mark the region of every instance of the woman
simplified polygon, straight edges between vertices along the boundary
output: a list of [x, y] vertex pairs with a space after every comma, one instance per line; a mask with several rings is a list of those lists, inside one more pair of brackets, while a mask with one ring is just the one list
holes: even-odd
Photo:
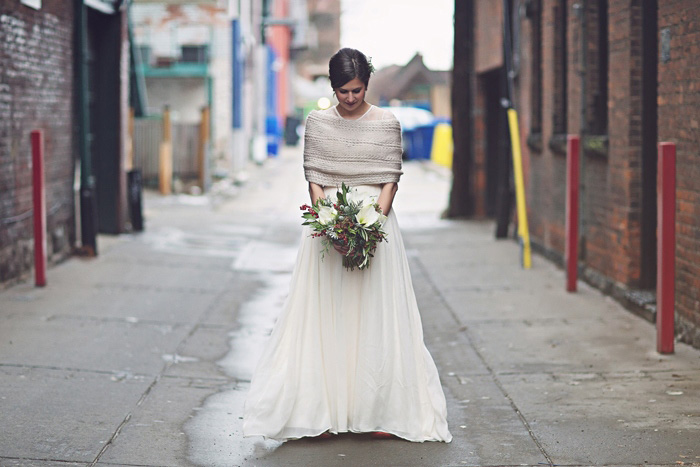
[[401, 173], [401, 127], [391, 112], [376, 107], [363, 100], [373, 68], [360, 51], [345, 48], [337, 52], [329, 62], [330, 80], [339, 105], [323, 111], [312, 111], [307, 119], [304, 152], [304, 168], [312, 203], [321, 197], [333, 196], [343, 182], [355, 189], [359, 196], [371, 196], [388, 217], [384, 225], [389, 240], [379, 244], [368, 270], [347, 270], [342, 265], [342, 257], [348, 250], [336, 245], [337, 253], [322, 255], [321, 239], [309, 237], [310, 231], [305, 229], [291, 282], [289, 295], [253, 377], [245, 408], [244, 435], [284, 440], [329, 433], [354, 432], [388, 433], [412, 441], [451, 441], [446, 421], [446, 404], [436, 367], [423, 342], [422, 325], [413, 289], [402, 239], [392, 205]]

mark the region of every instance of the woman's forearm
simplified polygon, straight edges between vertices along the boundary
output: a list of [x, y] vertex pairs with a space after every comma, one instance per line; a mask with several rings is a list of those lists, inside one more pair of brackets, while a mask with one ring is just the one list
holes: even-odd
[[395, 195], [398, 189], [397, 183], [392, 182], [390, 183], [386, 183], [382, 185], [381, 191], [377, 202], [384, 215], [388, 215], [391, 209]]
[[313, 203], [314, 205], [319, 198], [324, 198], [325, 194], [322, 187], [319, 185], [312, 182], [309, 182], [309, 192], [312, 205]]

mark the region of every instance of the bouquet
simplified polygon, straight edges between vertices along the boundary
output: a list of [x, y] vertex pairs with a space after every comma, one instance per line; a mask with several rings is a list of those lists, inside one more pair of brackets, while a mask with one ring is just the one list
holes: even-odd
[[355, 189], [351, 189], [343, 183], [341, 189], [336, 194], [336, 198], [320, 198], [312, 205], [302, 205], [300, 209], [305, 212], [301, 215], [304, 220], [303, 225], [309, 225], [313, 230], [312, 237], [323, 237], [323, 256], [327, 252], [332, 243], [347, 247], [347, 253], [343, 258], [343, 267], [352, 270], [356, 267], [361, 270], [369, 267], [370, 261], [379, 242], [386, 241], [387, 234], [382, 228], [383, 224], [386, 219], [375, 200], [369, 196], [364, 196]]

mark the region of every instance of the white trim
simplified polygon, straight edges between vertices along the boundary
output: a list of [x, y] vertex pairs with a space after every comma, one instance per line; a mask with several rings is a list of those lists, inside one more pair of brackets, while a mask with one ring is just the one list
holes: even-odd
[[39, 10], [41, 9], [42, 5], [42, 0], [19, 0], [22, 4], [34, 9]]
[[102, 0], [84, 0], [84, 5], [106, 14], [114, 14], [116, 11], [113, 4], [107, 3]]

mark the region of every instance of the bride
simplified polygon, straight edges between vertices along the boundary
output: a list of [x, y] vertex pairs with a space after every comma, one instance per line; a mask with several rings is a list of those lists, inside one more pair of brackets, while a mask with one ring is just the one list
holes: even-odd
[[446, 420], [446, 403], [436, 367], [423, 341], [422, 324], [414, 293], [402, 238], [392, 206], [401, 173], [401, 131], [399, 123], [391, 112], [369, 104], [364, 99], [373, 68], [364, 54], [354, 49], [345, 48], [338, 51], [329, 61], [329, 76], [338, 104], [330, 109], [311, 112], [307, 119], [304, 149], [304, 168], [312, 203], [322, 197], [332, 197], [343, 182], [352, 187], [358, 195], [372, 198], [388, 217], [384, 225], [389, 240], [378, 245], [369, 268], [362, 270], [346, 270], [341, 263], [347, 249], [335, 244], [336, 253], [322, 255], [321, 238], [311, 238], [309, 228], [305, 227], [286, 302], [255, 372], [245, 406], [243, 435], [283, 440], [347, 432], [389, 434], [411, 441], [452, 441]]

